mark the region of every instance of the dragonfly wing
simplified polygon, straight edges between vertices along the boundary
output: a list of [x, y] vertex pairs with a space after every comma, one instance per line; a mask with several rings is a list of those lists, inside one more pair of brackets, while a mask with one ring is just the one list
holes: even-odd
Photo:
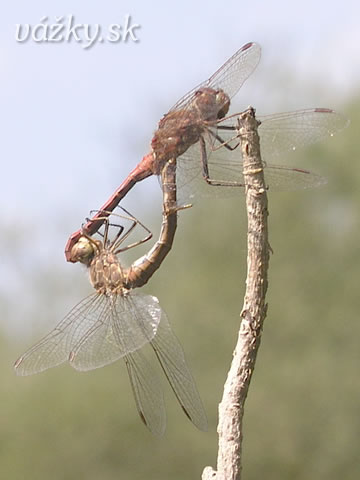
[[[288, 191], [297, 190], [319, 186], [326, 183], [326, 179], [321, 176], [302, 168], [282, 165], [276, 165], [268, 163], [264, 158], [261, 149], [261, 154], [263, 162], [264, 173], [266, 185], [269, 187], [270, 191]], [[229, 182], [234, 181], [240, 184], [245, 185], [243, 174], [243, 164], [240, 146], [232, 151], [227, 150], [223, 147], [211, 152], [208, 158], [208, 162], [210, 178]], [[208, 186], [204, 180], [210, 194], [212, 188], [216, 188], [216, 195], [223, 197], [244, 193], [244, 189], [237, 187], [216, 187]]]
[[[114, 317], [114, 330], [118, 343], [125, 346], [130, 353], [137, 350], [150, 341], [155, 336], [161, 317], [162, 311], [157, 298], [150, 295], [146, 295], [136, 292], [132, 292], [124, 298], [124, 304], [116, 303], [116, 317]], [[115, 321], [120, 318], [126, 320], [120, 323]]]
[[[212, 197], [225, 198], [244, 194], [244, 189], [245, 183], [243, 175], [243, 165], [240, 147], [233, 151], [228, 151], [223, 148], [211, 153], [208, 159], [208, 169], [211, 180], [219, 180], [223, 182], [236, 182], [238, 186], [219, 186], [209, 185], [204, 178], [200, 161], [188, 156], [188, 152], [181, 156], [177, 166], [177, 183], [178, 189], [177, 194], [179, 206], [199, 197]], [[269, 187], [270, 191], [289, 191], [315, 187], [326, 183], [326, 179], [321, 176], [302, 168], [290, 167], [279, 165], [268, 164], [264, 161], [264, 172], [266, 185]]]
[[[184, 204], [198, 197], [215, 197], [224, 198], [244, 193], [244, 189], [240, 187], [218, 186], [210, 185], [206, 182], [204, 177], [200, 153], [200, 145], [196, 144], [191, 147], [178, 159], [176, 176], [177, 180], [177, 196], [179, 204]], [[232, 152], [224, 149], [223, 147], [215, 151], [211, 151], [207, 142], [207, 153], [211, 152], [207, 157], [209, 176], [212, 180], [218, 180], [228, 182], [236, 182], [240, 185], [244, 186], [242, 169], [241, 152], [240, 147]]]
[[46, 336], [31, 348], [15, 362], [15, 370], [18, 375], [29, 375], [41, 372], [49, 368], [59, 365], [67, 360], [70, 352], [69, 345], [69, 338], [73, 337], [75, 333], [82, 325], [87, 318], [89, 314], [97, 304], [98, 294], [92, 294], [83, 300], [73, 308], [59, 324]]
[[126, 354], [127, 350], [119, 345], [114, 334], [112, 317], [114, 316], [115, 304], [122, 301], [124, 297], [118, 296], [108, 296], [103, 294], [99, 294], [98, 301], [94, 309], [91, 310], [84, 321], [69, 339], [69, 349], [68, 347], [70, 365], [77, 370], [84, 371], [102, 367], [114, 362]]
[[171, 329], [165, 313], [162, 310], [161, 320], [156, 335], [150, 343], [156, 355], [167, 378], [174, 393], [187, 417], [201, 430], [207, 430], [207, 420], [203, 405], [195, 384], [195, 382], [186, 363], [184, 352], [178, 340]]
[[[262, 149], [261, 154], [263, 163], [265, 182], [270, 191], [290, 191], [316, 187], [326, 183], [326, 179], [321, 176], [302, 168], [282, 165], [276, 165], [268, 163], [262, 154]], [[234, 181], [239, 185], [245, 185], [245, 181], [243, 175], [243, 164], [240, 146], [231, 151], [228, 150], [223, 147], [211, 152], [208, 158], [208, 162], [210, 178], [229, 182]], [[207, 190], [207, 195], [215, 187], [217, 196], [226, 197], [244, 193], [244, 189], [238, 187], [218, 187], [208, 186], [204, 180]]]
[[293, 191], [317, 187], [327, 183], [327, 179], [322, 176], [304, 169], [293, 167], [288, 167], [279, 165], [265, 164], [264, 169], [265, 182], [270, 191]]
[[145, 357], [139, 350], [130, 354], [127, 354], [124, 358], [128, 372], [137, 409], [142, 420], [149, 430], [156, 436], [163, 436], [166, 424], [166, 415], [163, 394], [160, 382], [157, 374], [150, 365]]
[[270, 115], [256, 118], [261, 122], [259, 129], [260, 143], [263, 160], [277, 158], [285, 152], [293, 151], [310, 145], [335, 134], [348, 126], [349, 120], [342, 115], [330, 109], [320, 108], [317, 108]]
[[246, 80], [255, 69], [259, 62], [261, 57], [261, 47], [257, 44], [252, 42], [243, 46], [229, 59], [208, 79], [191, 90], [176, 103], [170, 111], [173, 111], [185, 109], [191, 104], [195, 92], [201, 88], [206, 87], [217, 89], [221, 89], [231, 98], [236, 94]]
[[[255, 116], [260, 122], [258, 130], [260, 139], [261, 153], [263, 160], [267, 160], [277, 158], [285, 153], [303, 148], [322, 140], [327, 137], [331, 137], [348, 126], [350, 121], [347, 118], [331, 109], [322, 108], [309, 109], [280, 113], [264, 116]], [[227, 144], [232, 146], [236, 145], [236, 134], [237, 118], [236, 114], [219, 122], [216, 134]], [[217, 141], [215, 147], [221, 144]]]
[[139, 349], [154, 337], [160, 320], [161, 311], [157, 298], [149, 295], [131, 293], [125, 296], [120, 295], [102, 296], [102, 308], [98, 310], [91, 327], [83, 331], [76, 342], [72, 341], [73, 347], [70, 356], [70, 363], [77, 370], [85, 371], [102, 367], [115, 361], [127, 354]]
[[[325, 178], [300, 168], [266, 164], [269, 159], [278, 158], [284, 154], [312, 144], [345, 128], [350, 123], [344, 116], [332, 110], [323, 108], [310, 109], [259, 117], [260, 123], [259, 130], [261, 153], [264, 163], [266, 184], [273, 190], [291, 190], [312, 187], [326, 183]], [[235, 182], [239, 185], [244, 184], [242, 170], [243, 168], [241, 150], [235, 147], [238, 143], [236, 136], [236, 116], [226, 119], [218, 124], [217, 131], [211, 130], [213, 134], [205, 136], [206, 144], [209, 175], [212, 180], [219, 180], [225, 182]], [[178, 176], [179, 196], [181, 200], [190, 199], [197, 195], [225, 197], [242, 193], [242, 188], [226, 186], [215, 187], [207, 184], [203, 178], [199, 145], [195, 145], [179, 158], [178, 167]], [[211, 141], [216, 133], [218, 137], [215, 142]], [[220, 145], [223, 143], [232, 148], [233, 150]]]
[[252, 73], [260, 62], [261, 54], [261, 48], [258, 44], [251, 42], [244, 45], [229, 59], [205, 82], [205, 86], [212, 88], [221, 88], [231, 99], [239, 90], [245, 81]]

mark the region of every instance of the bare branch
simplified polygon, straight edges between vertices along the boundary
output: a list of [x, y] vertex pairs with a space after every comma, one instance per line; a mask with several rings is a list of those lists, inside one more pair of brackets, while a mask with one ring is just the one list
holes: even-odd
[[248, 222], [247, 245], [248, 249], [246, 289], [237, 344], [233, 355], [233, 359], [224, 388], [223, 398], [219, 406], [219, 422], [218, 426], [219, 442], [217, 465], [217, 472], [210, 467], [204, 468], [202, 480], [240, 480], [242, 464], [241, 459], [243, 432], [242, 423], [244, 412], [244, 406], [255, 364], [257, 352], [260, 344], [262, 330], [267, 308], [265, 297], [268, 283], [267, 276], [269, 257], [268, 231], [267, 220], [268, 214], [266, 189], [260, 152], [259, 137], [257, 131], [258, 123], [253, 109], [250, 108], [238, 117], [238, 130], [244, 166], [243, 174], [246, 191], [246, 203]]

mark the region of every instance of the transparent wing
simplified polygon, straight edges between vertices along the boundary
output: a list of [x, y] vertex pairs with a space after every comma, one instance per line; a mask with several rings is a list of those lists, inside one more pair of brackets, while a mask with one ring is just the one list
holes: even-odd
[[170, 327], [168, 320], [164, 311], [162, 311], [161, 320], [156, 335], [150, 343], [173, 390], [183, 410], [189, 419], [201, 430], [207, 430], [207, 420], [203, 405], [195, 384], [194, 380], [187, 365], [182, 347]]
[[319, 108], [289, 112], [257, 117], [261, 122], [259, 132], [261, 148], [264, 153], [264, 159], [273, 158], [280, 156], [285, 152], [308, 146], [321, 140], [329, 136], [331, 137], [348, 126], [350, 121], [342, 115], [330, 109]]
[[104, 306], [100, 316], [89, 326], [89, 321], [84, 329], [78, 329], [71, 340], [70, 364], [77, 370], [84, 371], [102, 367], [115, 361], [127, 354], [139, 349], [153, 338], [159, 325], [161, 314], [161, 308], [155, 296], [131, 293], [125, 296], [117, 295], [106, 296], [102, 294]]
[[[260, 138], [261, 151], [263, 160], [267, 160], [277, 158], [284, 153], [308, 146], [322, 140], [327, 137], [331, 137], [348, 126], [350, 122], [347, 118], [331, 109], [321, 108], [309, 109], [280, 113], [264, 116], [255, 116], [260, 122], [258, 131]], [[237, 120], [236, 114], [219, 123], [217, 133], [221, 137], [223, 141], [234, 145], [236, 134], [233, 130], [224, 130], [224, 128], [235, 127]], [[218, 155], [223, 156], [227, 150], [221, 148]], [[210, 153], [216, 161], [217, 151]]]
[[75, 331], [95, 312], [99, 309], [99, 301], [101, 303], [101, 299], [98, 294], [92, 294], [84, 299], [72, 309], [60, 323], [46, 336], [31, 348], [14, 363], [15, 370], [18, 375], [29, 375], [37, 373], [58, 365], [66, 361], [69, 355], [69, 344], [68, 339], [73, 336]]
[[128, 372], [137, 409], [142, 420], [152, 433], [157, 436], [163, 436], [166, 425], [166, 415], [163, 394], [160, 382], [158, 376], [140, 351], [136, 351], [124, 357]]
[[[300, 168], [267, 164], [268, 159], [277, 158], [286, 153], [312, 144], [328, 136], [332, 136], [347, 126], [349, 122], [345, 117], [329, 109], [318, 108], [258, 117], [261, 122], [259, 129], [262, 160], [264, 160], [265, 178], [270, 189], [277, 190], [292, 190], [313, 187], [325, 183], [325, 178]], [[179, 202], [185, 202], [197, 195], [226, 197], [242, 193], [241, 187], [218, 187], [209, 185], [203, 180], [200, 150], [200, 144], [195, 144], [177, 160], [177, 179], [179, 198]], [[241, 149], [237, 148], [231, 151], [224, 147], [213, 150], [211, 144], [207, 141], [207, 159], [211, 179], [236, 182], [243, 185]], [[236, 123], [236, 116], [222, 121], [217, 132], [221, 139], [233, 148], [238, 144], [235, 130], [222, 130], [221, 127], [233, 127]], [[216, 140], [214, 147], [219, 146], [220, 142]]]
[[207, 87], [217, 89], [221, 89], [231, 98], [236, 94], [246, 80], [251, 74], [254, 71], [260, 60], [261, 54], [261, 47], [257, 44], [252, 42], [243, 46], [214, 73], [210, 78], [191, 90], [185, 95], [174, 105], [169, 112], [187, 108], [191, 102], [195, 92], [203, 87]]
[[[243, 176], [243, 164], [241, 160], [235, 161], [224, 160], [222, 163], [218, 157], [215, 163], [210, 156], [209, 167], [210, 179], [233, 182], [237, 182], [238, 186], [216, 186], [207, 184], [203, 176], [200, 162], [191, 161], [179, 164], [179, 172], [177, 178], [178, 189], [177, 196], [179, 205], [184, 205], [199, 197], [212, 197], [225, 198], [243, 194], [245, 183]], [[304, 189], [322, 185], [327, 182], [325, 178], [308, 170], [264, 163], [264, 170], [265, 180], [267, 185], [271, 191], [284, 191]], [[237, 154], [242, 153], [238, 149]]]

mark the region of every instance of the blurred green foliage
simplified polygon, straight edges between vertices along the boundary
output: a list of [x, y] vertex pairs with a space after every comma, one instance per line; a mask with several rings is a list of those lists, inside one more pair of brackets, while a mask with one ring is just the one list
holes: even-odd
[[[144, 289], [158, 297], [184, 347], [208, 414], [210, 427], [208, 433], [198, 432], [181, 412], [165, 381], [168, 418], [167, 431], [163, 439], [153, 438], [141, 423], [137, 415], [123, 362], [85, 374], [79, 374], [67, 366], [54, 369], [35, 377], [17, 378], [12, 369], [13, 362], [31, 342], [15, 344], [4, 336], [1, 343], [1, 363], [0, 466], [1, 478], [12, 480], [85, 479], [90, 480], [140, 479], [173, 480], [199, 477], [206, 464], [216, 467], [217, 439], [217, 408], [236, 340], [246, 272], [246, 229], [244, 198], [221, 201], [199, 201], [193, 209], [180, 213], [178, 233], [173, 250], [160, 270]], [[358, 135], [360, 128], [360, 103], [354, 101], [346, 114], [353, 120], [350, 128], [325, 142], [299, 154], [298, 165], [307, 167], [330, 178], [327, 186], [318, 189], [284, 193], [269, 193], [270, 242], [274, 251], [270, 261], [269, 308], [255, 372], [246, 406], [244, 442], [244, 479], [332, 480], [360, 478], [359, 438], [360, 434], [359, 323], [360, 225], [360, 153]], [[33, 277], [38, 289], [29, 314], [34, 324], [47, 308], [47, 326], [42, 322], [41, 329], [45, 334], [72, 306], [69, 300], [69, 272], [61, 270], [42, 282]], [[2, 299], [3, 322], [11, 322], [11, 302]]]

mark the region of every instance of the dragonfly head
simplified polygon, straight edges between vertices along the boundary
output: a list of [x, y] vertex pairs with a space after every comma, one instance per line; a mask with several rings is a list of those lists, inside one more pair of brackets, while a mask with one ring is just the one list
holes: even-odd
[[230, 100], [229, 96], [222, 90], [220, 89], [216, 91], [216, 104], [218, 108], [217, 115], [217, 119], [221, 119], [225, 117], [229, 110], [230, 106]]
[[73, 263], [78, 262], [85, 264], [87, 266], [89, 266], [91, 262], [98, 250], [100, 250], [101, 242], [99, 241], [90, 239], [84, 236], [83, 235], [73, 247], [72, 247], [70, 256]]
[[227, 113], [229, 109], [230, 105], [230, 100], [228, 96], [224, 91], [220, 89], [216, 90], [212, 88], [202, 87], [195, 92], [195, 96], [194, 103], [200, 112], [201, 114], [201, 118], [206, 121], [215, 121], [224, 117]]

